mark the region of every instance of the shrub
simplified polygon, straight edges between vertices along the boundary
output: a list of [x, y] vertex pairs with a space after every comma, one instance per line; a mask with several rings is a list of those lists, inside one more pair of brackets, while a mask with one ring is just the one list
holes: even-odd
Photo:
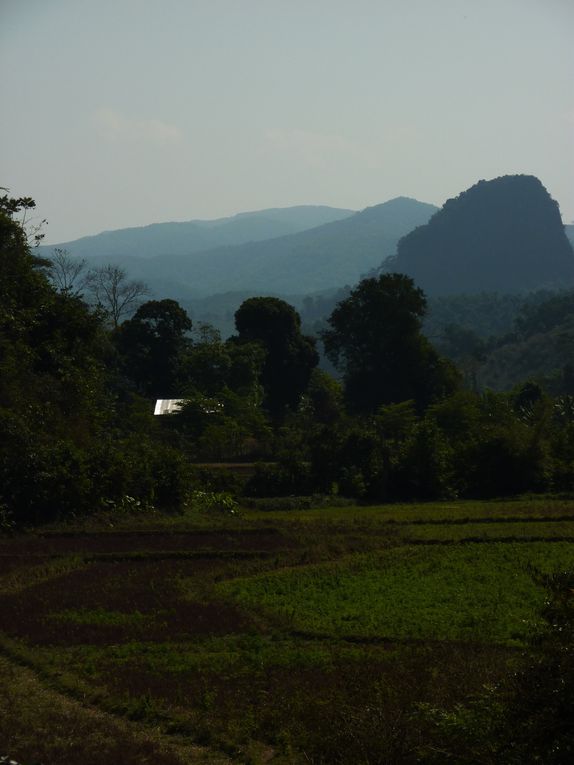
[[574, 760], [574, 726], [571, 719], [574, 706], [574, 570], [548, 576], [535, 574], [535, 578], [548, 589], [549, 596], [542, 614], [546, 623], [546, 629], [532, 640], [529, 650], [523, 654], [521, 666], [497, 686], [490, 688], [466, 705], [458, 705], [452, 710], [422, 707], [423, 717], [432, 722], [430, 743], [424, 747], [420, 762], [439, 765], [446, 762], [518, 765], [528, 762], [538, 762], [547, 765], [564, 765]]
[[273, 465], [261, 465], [257, 466], [255, 473], [246, 483], [243, 492], [246, 496], [258, 497], [289, 496], [293, 495], [298, 496], [309, 494], [312, 488], [310, 469], [307, 463], [295, 460], [286, 460]]
[[330, 495], [314, 495], [310, 496], [297, 496], [258, 498], [251, 497], [242, 499], [242, 504], [252, 509], [271, 512], [276, 511], [284, 511], [301, 510], [326, 507], [344, 507], [353, 505], [354, 501], [348, 498]]
[[230, 493], [223, 492], [203, 491], [194, 491], [191, 495], [189, 501], [191, 508], [202, 513], [211, 514], [234, 515], [239, 515], [239, 505]]

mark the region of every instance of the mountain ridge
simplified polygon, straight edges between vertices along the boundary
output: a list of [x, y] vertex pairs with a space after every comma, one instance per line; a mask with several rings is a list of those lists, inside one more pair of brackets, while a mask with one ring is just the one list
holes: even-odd
[[300, 232], [262, 241], [198, 252], [193, 260], [178, 255], [152, 259], [165, 270], [178, 271], [180, 278], [196, 284], [201, 283], [204, 294], [249, 288], [255, 292], [273, 292], [299, 294], [333, 288], [358, 281], [364, 273], [378, 263], [384, 254], [393, 252], [401, 236], [427, 220], [437, 210], [436, 206], [403, 197], [370, 207], [351, 216]]
[[210, 220], [194, 219], [187, 221], [169, 221], [109, 230], [60, 243], [42, 246], [43, 251], [56, 248], [69, 250], [77, 257], [87, 258], [108, 256], [112, 257], [129, 256], [147, 258], [165, 254], [183, 254], [201, 251], [224, 245], [232, 245], [261, 240], [298, 232], [353, 215], [355, 211], [321, 205], [299, 205], [285, 208], [268, 208], [263, 210], [243, 212], [230, 216]]
[[[209, 248], [193, 252], [183, 251], [144, 258], [132, 254], [114, 255], [104, 251], [88, 259], [90, 267], [112, 263], [124, 268], [130, 277], [144, 280], [157, 293], [177, 299], [188, 297], [194, 298], [230, 291], [250, 290], [254, 294], [276, 293], [281, 294], [304, 294], [355, 283], [370, 269], [379, 264], [383, 257], [394, 252], [398, 241], [404, 234], [428, 220], [437, 208], [432, 205], [405, 197], [399, 197], [342, 218], [300, 231], [262, 240]], [[70, 248], [71, 255], [82, 257], [82, 253]]]

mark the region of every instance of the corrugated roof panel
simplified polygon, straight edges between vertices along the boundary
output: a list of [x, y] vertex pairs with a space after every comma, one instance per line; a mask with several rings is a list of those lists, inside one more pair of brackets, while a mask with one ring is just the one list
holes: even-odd
[[170, 414], [179, 411], [186, 399], [158, 399], [155, 404], [154, 415], [159, 415]]

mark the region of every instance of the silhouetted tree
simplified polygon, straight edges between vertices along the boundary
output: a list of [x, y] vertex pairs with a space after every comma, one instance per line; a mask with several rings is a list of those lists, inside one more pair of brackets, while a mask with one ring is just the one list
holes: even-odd
[[234, 315], [239, 342], [259, 342], [267, 352], [261, 375], [261, 383], [264, 389], [264, 406], [275, 419], [281, 418], [287, 410], [296, 408], [302, 394], [307, 387], [312, 370], [318, 364], [318, 356], [313, 339], [302, 334], [300, 316], [294, 308], [283, 300], [271, 297], [259, 297], [246, 300]]
[[394, 403], [413, 399], [421, 409], [432, 401], [452, 392], [458, 384], [458, 374], [451, 363], [441, 358], [421, 333], [421, 322], [426, 306], [425, 294], [416, 287], [410, 278], [400, 274], [385, 274], [376, 278], [365, 279], [335, 308], [328, 321], [330, 328], [322, 334], [328, 358], [343, 372], [346, 397], [351, 408], [357, 412], [374, 412], [381, 404]]
[[85, 259], [74, 259], [67, 250], [59, 248], [55, 248], [52, 255], [49, 259], [48, 274], [49, 279], [58, 291], [64, 293], [77, 296], [82, 296], [86, 284], [87, 275], [86, 272], [86, 263]]
[[127, 374], [135, 381], [142, 392], [149, 396], [166, 398], [180, 396], [182, 391], [178, 387], [182, 382], [180, 374], [183, 353], [191, 343], [185, 336], [191, 329], [192, 323], [186, 312], [174, 299], [157, 300], [147, 301], [139, 307], [132, 319], [125, 321], [117, 331], [117, 342], [125, 361]]

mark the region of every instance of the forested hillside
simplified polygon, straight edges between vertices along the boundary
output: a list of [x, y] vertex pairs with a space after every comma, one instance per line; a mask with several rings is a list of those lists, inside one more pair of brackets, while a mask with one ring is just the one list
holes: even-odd
[[490, 344], [492, 348], [480, 370], [479, 377], [482, 386], [498, 390], [509, 389], [526, 379], [535, 380], [550, 392], [574, 394], [574, 291], [555, 294], [538, 304], [532, 303], [525, 305], [514, 323], [513, 332]]
[[549, 195], [538, 179], [532, 176], [506, 176], [489, 181], [481, 181], [455, 198], [448, 200], [427, 225], [419, 227], [400, 241], [395, 258], [386, 261], [383, 269], [409, 274], [430, 296], [487, 292], [515, 292], [548, 288], [561, 288], [574, 284], [574, 253], [565, 233], [557, 203]]

